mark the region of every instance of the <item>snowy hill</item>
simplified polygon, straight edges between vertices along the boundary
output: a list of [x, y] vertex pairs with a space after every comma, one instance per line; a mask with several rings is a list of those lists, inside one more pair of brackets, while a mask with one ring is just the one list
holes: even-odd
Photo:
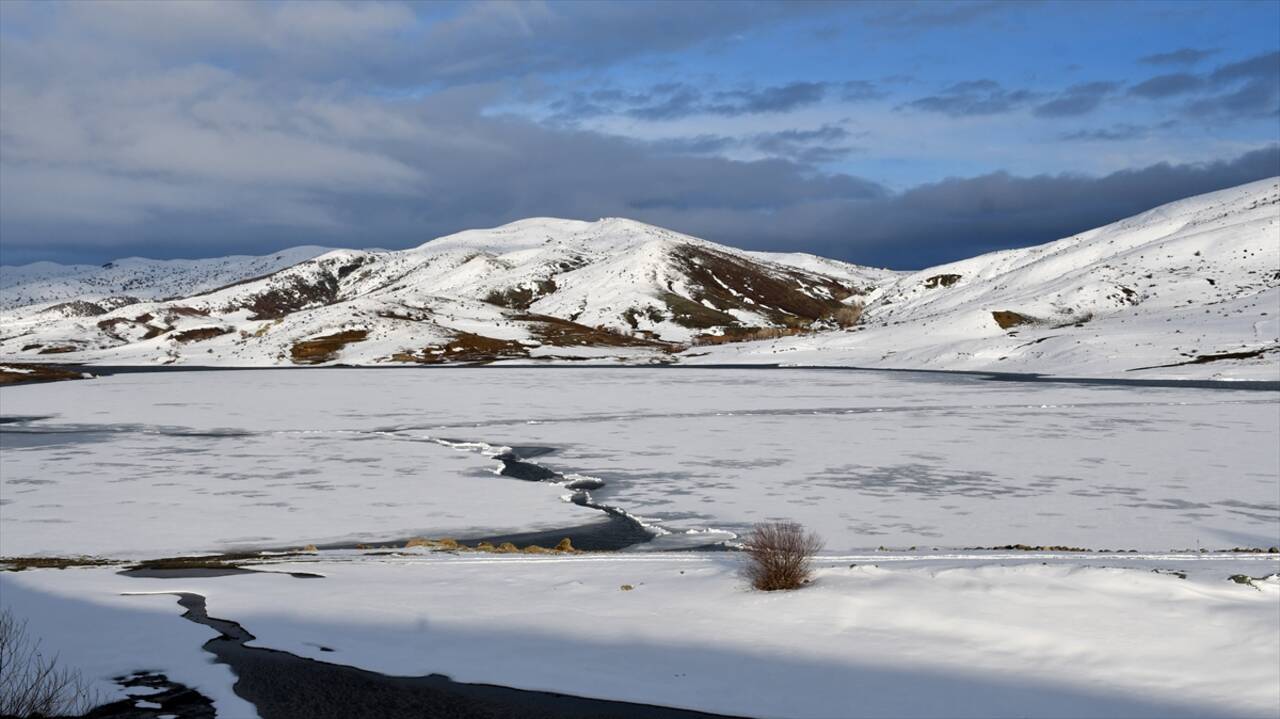
[[0, 311], [34, 304], [47, 304], [76, 299], [92, 301], [115, 297], [132, 297], [142, 299], [158, 299], [183, 296], [212, 289], [249, 278], [263, 276], [327, 252], [327, 248], [303, 246], [288, 249], [266, 256], [237, 256], [192, 260], [153, 260], [141, 258], [127, 258], [100, 265], [64, 265], [48, 262], [40, 262], [18, 266], [0, 266]]
[[[259, 277], [211, 288], [195, 283], [181, 300], [145, 301], [112, 296], [138, 286], [172, 288], [185, 277], [89, 283], [102, 290], [62, 302], [23, 306], [1, 315], [0, 356], [17, 359], [129, 364], [178, 363], [247, 366], [340, 363], [428, 363], [540, 357], [665, 360], [688, 344], [813, 331], [850, 322], [850, 307], [897, 274], [803, 255], [756, 255], [625, 219], [609, 218], [594, 223], [536, 217], [493, 229], [462, 232], [401, 252], [333, 251]], [[54, 272], [13, 286], [34, 297], [36, 287], [71, 284]]]
[[993, 253], [905, 275], [807, 255], [741, 251], [634, 221], [612, 217], [594, 222], [533, 218], [490, 229], [465, 231], [401, 252], [338, 250], [290, 263], [319, 250], [304, 247], [269, 257], [173, 262], [127, 260], [102, 268], [63, 268], [45, 263], [5, 269], [1, 298], [10, 305], [38, 296], [42, 302], [0, 312], [0, 359], [122, 364], [183, 363], [199, 365], [388, 364], [543, 359], [607, 359], [633, 362], [760, 363], [1019, 372], [1088, 376], [1280, 379], [1280, 181], [1274, 178], [1169, 204], [1131, 218], [1044, 245]]
[[997, 252], [901, 276], [869, 296], [860, 326], [849, 330], [701, 350], [687, 362], [757, 362], [897, 368], [1031, 372], [1084, 376], [1248, 378], [1280, 381], [1280, 181], [1273, 178], [1168, 204], [1110, 225], [1036, 247]]

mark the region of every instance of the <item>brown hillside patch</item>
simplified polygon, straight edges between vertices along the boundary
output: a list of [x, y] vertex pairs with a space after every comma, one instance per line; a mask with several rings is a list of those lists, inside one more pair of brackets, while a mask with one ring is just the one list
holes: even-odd
[[177, 332], [170, 337], [176, 341], [185, 344], [193, 342], [204, 341], [216, 337], [230, 333], [232, 330], [226, 327], [203, 327]]
[[704, 334], [694, 337], [692, 344], [696, 346], [716, 345], [740, 342], [775, 339], [806, 333], [807, 329], [796, 327], [748, 327], [732, 326], [724, 327], [724, 334]]
[[38, 354], [58, 354], [75, 352], [80, 350], [79, 347], [71, 345], [57, 345], [53, 346], [47, 347], [39, 350]]
[[518, 341], [498, 339], [466, 332], [459, 332], [446, 344], [442, 346], [424, 348], [420, 353], [406, 352], [395, 353], [389, 359], [395, 362], [426, 364], [467, 363], [485, 363], [500, 359], [528, 357], [528, 349]]
[[297, 364], [317, 364], [333, 360], [339, 351], [349, 344], [365, 340], [368, 335], [368, 330], [350, 330], [302, 341], [295, 343], [291, 349], [292, 361]]
[[278, 285], [249, 298], [242, 305], [225, 308], [229, 312], [244, 308], [255, 313], [248, 319], [256, 320], [279, 319], [294, 312], [308, 307], [331, 304], [338, 299], [339, 283], [336, 277], [326, 275], [312, 281], [296, 276], [287, 277]]
[[75, 300], [54, 305], [40, 311], [40, 314], [60, 313], [65, 317], [86, 317], [102, 315], [108, 313], [107, 309], [95, 303], [81, 300]]
[[[2, 362], [0, 366], [0, 385], [13, 385], [27, 383], [83, 379], [82, 372], [55, 366], [29, 363]], [[14, 370], [31, 370], [29, 371], [12, 371]]]
[[737, 319], [731, 315], [705, 306], [699, 302], [695, 302], [675, 294], [669, 292], [663, 294], [660, 298], [666, 305], [671, 315], [671, 320], [681, 326], [698, 329], [709, 329], [715, 327], [723, 327], [737, 325]]
[[1016, 326], [1036, 323], [1037, 319], [1012, 311], [992, 311], [993, 320], [1003, 329], [1008, 329]]
[[166, 314], [170, 317], [170, 321], [176, 317], [207, 317], [210, 312], [206, 309], [200, 309], [192, 307], [179, 305], [166, 308]]
[[[854, 290], [831, 279], [790, 270], [766, 271], [743, 259], [704, 248], [685, 247], [676, 251], [675, 256], [682, 269], [699, 288], [694, 304], [707, 300], [720, 310], [743, 309], [764, 314], [776, 323], [795, 324], [797, 319], [813, 321], [842, 307], [840, 300], [852, 295]], [[802, 286], [822, 289], [828, 296], [816, 297], [801, 291]], [[688, 312], [694, 321], [707, 322], [708, 316], [699, 321], [697, 313]], [[730, 322], [720, 321], [715, 325], [736, 324], [730, 315]], [[755, 304], [748, 303], [744, 298], [750, 298]], [[712, 326], [703, 324], [687, 326]]]
[[928, 289], [932, 289], [940, 287], [949, 287], [957, 283], [961, 278], [960, 274], [945, 273], [925, 278], [924, 287]]
[[63, 569], [71, 567], [98, 566], [121, 564], [119, 561], [90, 557], [0, 557], [0, 571], [22, 571], [30, 569]]
[[560, 346], [650, 347], [667, 348], [667, 344], [622, 334], [603, 327], [590, 327], [558, 318], [539, 315], [524, 315], [517, 318], [531, 323], [530, 328], [534, 337], [545, 345]]
[[492, 291], [485, 299], [486, 302], [513, 309], [526, 310], [529, 306], [542, 297], [555, 292], [557, 287], [553, 279], [545, 279], [535, 282], [533, 287], [525, 287], [525, 286]]

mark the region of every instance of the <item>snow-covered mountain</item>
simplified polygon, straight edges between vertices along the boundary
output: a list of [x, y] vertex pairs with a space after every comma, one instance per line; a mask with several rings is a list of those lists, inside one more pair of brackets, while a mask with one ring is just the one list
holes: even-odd
[[1280, 180], [1274, 178], [1171, 203], [1112, 224], [1040, 246], [992, 253], [902, 276], [870, 294], [859, 325], [853, 329], [690, 351], [685, 362], [755, 362], [900, 368], [1029, 372], [1084, 376], [1247, 378], [1280, 380]]
[[125, 364], [263, 365], [436, 363], [544, 358], [703, 363], [763, 363], [1028, 372], [1067, 375], [1280, 379], [1280, 180], [1274, 178], [1169, 204], [1131, 218], [1044, 245], [983, 255], [914, 273], [893, 273], [808, 255], [745, 252], [630, 220], [613, 218], [592, 222], [534, 218], [491, 229], [460, 232], [402, 252], [336, 250], [294, 263], [286, 260], [317, 251], [305, 247], [266, 258], [227, 258], [182, 264], [127, 260], [106, 268], [4, 267], [3, 296], [53, 298], [0, 312], [0, 359]]
[[72, 300], [94, 301], [111, 297], [129, 297], [152, 300], [183, 296], [212, 289], [253, 277], [260, 277], [328, 252], [328, 248], [306, 246], [287, 249], [267, 256], [236, 256], [191, 260], [155, 260], [140, 258], [127, 258], [100, 265], [65, 265], [49, 262], [40, 262], [18, 266], [0, 266], [0, 311], [35, 304], [46, 304]]
[[[554, 356], [564, 358], [617, 357], [633, 360], [665, 359], [688, 344], [807, 332], [851, 323], [862, 297], [897, 274], [804, 255], [767, 255], [741, 251], [633, 221], [613, 218], [592, 222], [534, 218], [491, 229], [462, 232], [401, 252], [335, 250], [257, 278], [240, 268], [235, 282], [215, 289], [193, 283], [181, 299], [143, 301], [99, 291], [77, 299], [16, 308], [1, 316], [0, 357], [125, 364], [176, 363], [223, 365], [428, 363]], [[161, 281], [153, 272], [142, 282], [118, 275], [94, 288], [164, 287], [150, 294], [166, 294], [194, 276], [175, 273]], [[16, 289], [33, 284], [11, 282]]]

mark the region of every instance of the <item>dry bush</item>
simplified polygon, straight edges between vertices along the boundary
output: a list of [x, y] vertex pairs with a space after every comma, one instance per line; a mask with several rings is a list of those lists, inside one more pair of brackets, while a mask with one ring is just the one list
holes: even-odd
[[25, 622], [18, 621], [10, 611], [0, 609], [0, 716], [29, 717], [79, 716], [85, 713], [101, 702], [86, 680], [75, 670], [59, 666], [56, 657], [47, 657], [40, 650], [39, 641], [28, 636]]
[[829, 317], [835, 324], [843, 328], [851, 327], [858, 324], [862, 316], [863, 306], [854, 304], [856, 305], [846, 305], [832, 312]]
[[744, 573], [754, 588], [766, 591], [797, 589], [810, 580], [812, 559], [824, 545], [823, 540], [815, 533], [806, 531], [800, 524], [777, 522], [757, 524], [745, 540], [745, 548], [748, 558]]

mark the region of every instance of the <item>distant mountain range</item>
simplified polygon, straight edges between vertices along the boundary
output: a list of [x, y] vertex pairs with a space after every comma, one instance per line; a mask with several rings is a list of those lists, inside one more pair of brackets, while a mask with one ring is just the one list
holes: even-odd
[[990, 254], [909, 274], [869, 268], [808, 255], [747, 252], [619, 217], [590, 222], [538, 218], [450, 235], [404, 251], [361, 251], [300, 247], [267, 256], [184, 261], [122, 260], [99, 267], [40, 264], [0, 268], [0, 360], [132, 365], [267, 366], [333, 364], [390, 365], [546, 360], [623, 362], [766, 363], [1043, 372], [1052, 374], [1280, 378], [1280, 181], [1274, 178], [1165, 205], [1129, 219], [1045, 245]]

